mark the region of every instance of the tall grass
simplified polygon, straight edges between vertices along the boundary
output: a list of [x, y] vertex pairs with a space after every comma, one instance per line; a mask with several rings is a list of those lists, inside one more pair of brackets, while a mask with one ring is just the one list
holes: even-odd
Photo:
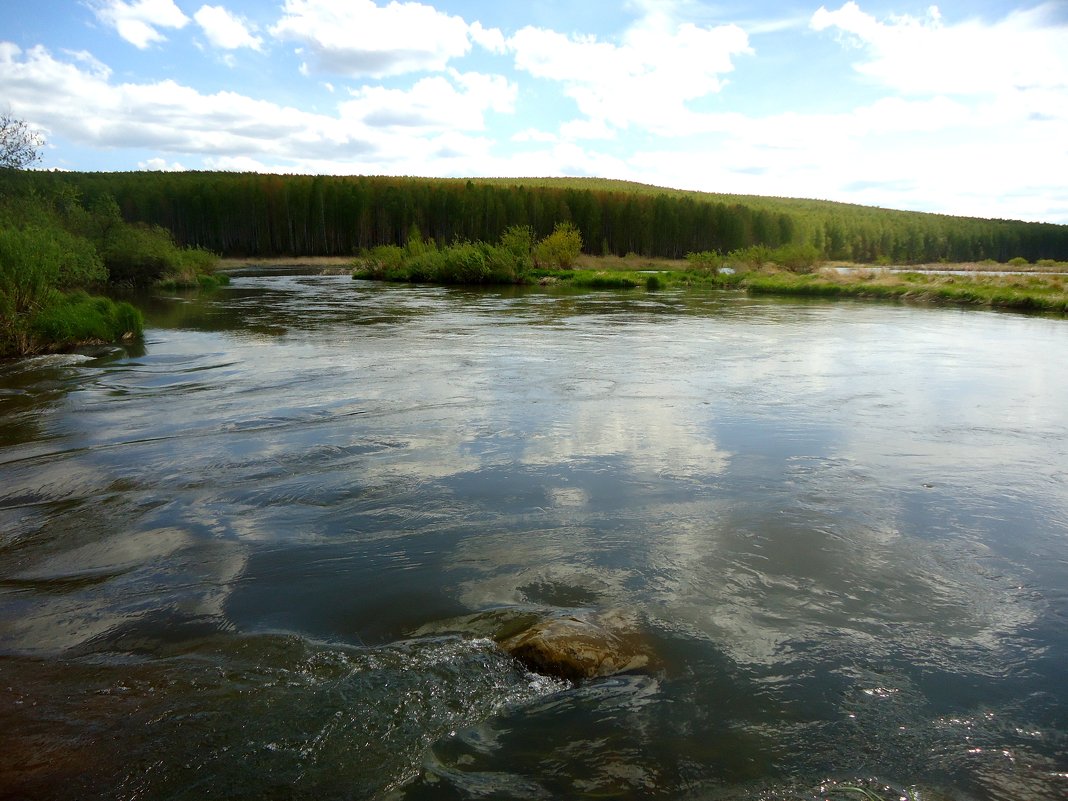
[[39, 352], [68, 348], [77, 345], [113, 342], [140, 336], [143, 331], [143, 317], [137, 309], [127, 302], [117, 302], [105, 297], [93, 297], [81, 290], [63, 295], [58, 295], [33, 316], [29, 326], [32, 338], [32, 350]]
[[755, 273], [745, 276], [743, 283], [750, 294], [822, 297], [845, 297], [889, 299], [1060, 313], [1068, 313], [1068, 288], [1063, 276], [1007, 276], [935, 275], [911, 272], [905, 273], [870, 271], [843, 274], [825, 271], [817, 275], [795, 275], [787, 273]]

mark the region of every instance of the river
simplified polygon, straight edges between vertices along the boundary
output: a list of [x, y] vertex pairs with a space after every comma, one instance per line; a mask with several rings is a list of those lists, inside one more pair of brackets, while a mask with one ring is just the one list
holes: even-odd
[[[146, 297], [147, 332], [142, 346], [0, 365], [0, 797], [41, 799], [376, 798], [951, 799], [955, 801], [1068, 798], [1068, 329], [1065, 319], [895, 304], [754, 299], [733, 292], [583, 292], [392, 286], [299, 272], [242, 273], [217, 293]], [[646, 671], [574, 683], [529, 673], [482, 634], [442, 623], [488, 610], [612, 612], [632, 620], [656, 658]]]

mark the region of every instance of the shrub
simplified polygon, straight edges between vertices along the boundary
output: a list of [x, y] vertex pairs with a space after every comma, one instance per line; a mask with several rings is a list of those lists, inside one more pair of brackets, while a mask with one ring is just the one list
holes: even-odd
[[101, 253], [108, 270], [109, 279], [112, 283], [135, 286], [144, 286], [155, 283], [169, 274], [182, 274], [183, 252], [175, 245], [170, 233], [161, 227], [138, 224], [124, 224], [109, 235], [106, 246]]
[[534, 249], [534, 261], [538, 267], [547, 268], [569, 268], [573, 266], [582, 249], [582, 239], [579, 230], [570, 222], [556, 223], [553, 233], [541, 240]]
[[1029, 265], [1030, 263], [1027, 259], [1023, 257], [1018, 256], [1012, 258], [1008, 260], [1007, 265], [1019, 267]]
[[734, 250], [728, 253], [726, 259], [727, 264], [734, 267], [742, 267], [750, 269], [757, 269], [772, 261], [772, 250], [765, 245], [754, 245], [749, 247]]
[[65, 295], [57, 295], [31, 318], [29, 327], [33, 338], [32, 350], [53, 350], [79, 344], [110, 342], [140, 335], [143, 330], [143, 317], [137, 309], [125, 302], [116, 302], [106, 297], [92, 297], [81, 290]]
[[357, 267], [353, 277], [363, 277], [381, 280], [392, 277], [404, 264], [406, 257], [405, 249], [395, 245], [381, 245], [362, 252], [357, 259]]
[[533, 229], [529, 226], [517, 225], [507, 228], [501, 235], [499, 241], [500, 247], [515, 258], [518, 263], [532, 263], [535, 246], [535, 239]]
[[770, 259], [773, 263], [791, 272], [800, 273], [811, 273], [821, 261], [821, 253], [813, 244], [787, 244], [779, 247], [771, 252]]
[[14, 228], [0, 229], [0, 307], [6, 322], [10, 316], [23, 314], [39, 303], [46, 293], [57, 285], [65, 254], [52, 230], [36, 226], [29, 226], [22, 229]]
[[719, 252], [714, 251], [692, 252], [685, 255], [691, 269], [706, 271], [716, 271], [725, 265], [724, 257]]
[[106, 275], [104, 267], [90, 242], [46, 222], [40, 225], [0, 228], [0, 353], [23, 353], [31, 347], [29, 320], [38, 309], [54, 300], [58, 289], [101, 282]]

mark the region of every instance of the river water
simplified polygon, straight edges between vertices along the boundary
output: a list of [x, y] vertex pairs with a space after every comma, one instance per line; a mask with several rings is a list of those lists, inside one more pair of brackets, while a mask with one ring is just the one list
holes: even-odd
[[[0, 797], [44, 799], [367, 798], [600, 798], [773, 799], [854, 798], [991, 799], [1062, 799], [1068, 796], [1068, 328], [1064, 319], [874, 303], [781, 302], [722, 292], [490, 291], [394, 286], [296, 273], [242, 275], [214, 294], [146, 298], [149, 325], [143, 347], [6, 364], [0, 374]], [[528, 673], [477, 630], [443, 623], [484, 611], [626, 615], [656, 657], [646, 671], [574, 683]]]

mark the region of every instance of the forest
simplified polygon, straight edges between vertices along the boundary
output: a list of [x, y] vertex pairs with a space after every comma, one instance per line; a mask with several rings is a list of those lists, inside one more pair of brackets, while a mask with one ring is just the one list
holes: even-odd
[[349, 256], [382, 245], [405, 245], [414, 229], [438, 244], [496, 241], [510, 226], [529, 226], [538, 238], [549, 235], [559, 223], [571, 223], [580, 231], [586, 254], [681, 258], [692, 252], [727, 252], [753, 246], [811, 245], [826, 259], [875, 264], [911, 264], [939, 262], [1068, 260], [1068, 226], [899, 211], [825, 201], [687, 192], [619, 181], [592, 179], [445, 179], [354, 176], [319, 176], [216, 172], [134, 172], [100, 173], [22, 171], [8, 177], [32, 185], [37, 192], [55, 192], [57, 185], [73, 186], [89, 205], [101, 198], [114, 198], [125, 221], [169, 229], [178, 246], [199, 248], [230, 257], [308, 256]]

